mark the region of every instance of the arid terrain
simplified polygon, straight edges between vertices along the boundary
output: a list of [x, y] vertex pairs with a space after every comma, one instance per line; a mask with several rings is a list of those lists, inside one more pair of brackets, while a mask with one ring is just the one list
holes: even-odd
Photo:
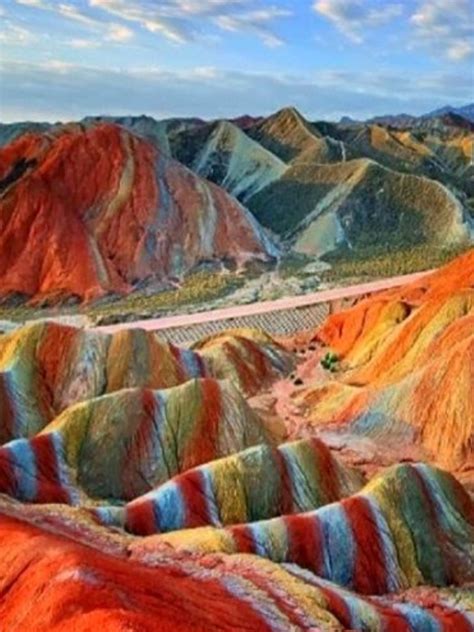
[[403, 287], [381, 292], [329, 317], [322, 326], [279, 341], [258, 330], [229, 330], [182, 349], [161, 341], [155, 333], [133, 328], [109, 334], [50, 323], [37, 323], [0, 336], [0, 619], [5, 630], [60, 631], [96, 629], [153, 631], [368, 630], [469, 632], [474, 627], [474, 434], [474, 253], [473, 249], [436, 272]]

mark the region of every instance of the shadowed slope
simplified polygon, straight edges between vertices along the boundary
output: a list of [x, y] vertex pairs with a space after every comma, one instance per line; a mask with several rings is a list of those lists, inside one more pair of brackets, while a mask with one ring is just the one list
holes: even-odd
[[320, 134], [317, 129], [312, 127], [295, 108], [284, 108], [284, 109], [246, 129], [247, 134], [286, 163], [327, 163], [345, 160], [345, 149], [342, 143], [331, 138]]
[[244, 202], [265, 186], [282, 175], [288, 167], [284, 162], [249, 137], [237, 127], [228, 121], [220, 121], [197, 128], [186, 130], [174, 136], [172, 144], [173, 156], [201, 176], [210, 180], [221, 186], [233, 195]]
[[334, 249], [340, 242], [362, 248], [375, 243], [405, 244], [430, 243], [437, 246], [468, 241], [469, 227], [463, 206], [450, 191], [438, 182], [412, 175], [399, 173], [385, 168], [370, 160], [362, 159], [331, 165], [295, 164], [278, 180], [263, 189], [249, 200], [249, 207], [261, 223], [283, 236], [296, 251], [312, 255], [319, 255]]

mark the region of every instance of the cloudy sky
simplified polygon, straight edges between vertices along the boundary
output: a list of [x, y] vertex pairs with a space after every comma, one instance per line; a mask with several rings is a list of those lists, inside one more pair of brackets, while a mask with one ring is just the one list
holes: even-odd
[[206, 118], [244, 114], [266, 114], [286, 105], [295, 105], [309, 118], [337, 119], [344, 114], [359, 117], [398, 112], [421, 113], [446, 104], [460, 105], [474, 100], [474, 0], [66, 0], [2, 0], [0, 7], [0, 120], [73, 120], [89, 114], [148, 114], [158, 117], [197, 115]]

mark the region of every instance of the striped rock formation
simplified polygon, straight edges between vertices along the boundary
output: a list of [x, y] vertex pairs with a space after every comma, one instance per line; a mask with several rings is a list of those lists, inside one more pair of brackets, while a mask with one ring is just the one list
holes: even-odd
[[125, 389], [71, 406], [32, 439], [19, 439], [6, 444], [0, 450], [0, 491], [27, 502], [81, 502], [84, 496], [104, 499], [131, 500], [179, 473], [211, 460], [236, 452], [267, 440], [266, 433], [258, 418], [230, 383], [207, 378], [188, 382], [174, 388], [156, 391], [142, 388]]
[[[335, 374], [318, 367], [321, 350], [315, 342], [296, 368], [293, 355], [260, 331], [234, 330], [207, 339], [184, 352], [140, 330], [109, 336], [46, 323], [0, 336], [0, 627], [10, 632], [87, 632], [92, 629], [179, 632], [309, 632], [355, 630], [374, 632], [470, 632], [474, 627], [474, 503], [455, 476], [426, 463], [398, 463], [365, 481], [358, 471], [367, 469], [359, 458], [356, 471], [346, 466], [343, 445], [337, 457], [313, 434], [321, 427], [344, 430], [348, 443], [355, 432], [364, 443], [377, 433], [383, 446], [392, 435], [402, 449], [417, 441], [454, 469], [472, 460], [471, 425], [472, 414], [473, 257], [472, 253], [414, 286], [385, 293], [328, 320], [317, 337], [339, 355]], [[309, 417], [287, 407], [289, 431], [297, 413], [309, 434], [308, 438], [278, 445], [251, 405], [285, 393], [292, 404], [296, 379], [280, 379], [293, 369], [305, 379], [298, 391]], [[384, 401], [391, 420], [373, 410]]]
[[140, 330], [128, 330], [108, 335], [46, 322], [21, 328], [7, 335], [0, 336], [0, 408], [2, 419], [0, 426], [0, 444], [15, 438], [29, 437], [40, 431], [55, 417], [70, 405], [124, 388], [141, 387], [156, 389], [172, 387], [193, 378], [205, 377], [208, 373], [199, 355], [189, 350], [181, 349], [161, 341], [154, 334]]
[[311, 571], [319, 577], [366, 595], [382, 595], [425, 584], [440, 586], [459, 585], [474, 581], [474, 504], [464, 489], [451, 475], [432, 467], [422, 464], [395, 466], [374, 479], [358, 494], [311, 512], [219, 529], [207, 527], [150, 537], [134, 545], [142, 549], [152, 548], [155, 537], [181, 551], [236, 553], [250, 553], [281, 563], [290, 563]]
[[241, 266], [249, 260], [268, 260], [277, 255], [277, 250], [250, 213], [221, 188], [197, 176], [159, 150], [155, 144], [114, 124], [104, 123], [90, 126], [77, 124], [57, 127], [43, 133], [27, 133], [0, 150], [0, 296], [21, 296], [37, 300], [60, 301], [72, 297], [87, 301], [108, 293], [126, 293], [141, 282], [179, 276], [203, 261], [233, 261]]
[[[13, 507], [0, 499], [0, 619], [9, 631], [14, 632], [27, 628], [33, 632], [87, 632], [98, 627], [114, 632], [128, 628], [148, 632], [177, 632], [236, 632], [246, 629], [263, 632], [364, 630], [370, 632], [471, 632], [474, 620], [474, 599], [472, 591], [457, 588], [443, 589], [416, 588], [393, 596], [362, 596], [343, 588], [293, 564], [278, 564], [254, 555], [185, 555], [153, 545], [145, 552], [133, 544], [136, 540], [78, 520], [74, 523], [46, 507]], [[31, 594], [41, 594], [41, 599], [31, 600]]]
[[276, 516], [280, 514], [300, 513], [334, 502], [359, 490], [362, 485], [362, 478], [356, 471], [345, 467], [334, 457], [324, 443], [315, 439], [284, 444], [275, 449], [268, 445], [260, 445], [187, 471], [171, 479], [156, 489], [126, 505], [124, 509], [111, 507], [98, 508], [96, 514], [101, 522], [120, 526], [129, 532], [139, 535], [146, 535], [208, 525], [217, 526], [250, 522]]
[[199, 353], [211, 374], [218, 379], [229, 379], [245, 394], [250, 396], [262, 390], [277, 378], [289, 373], [294, 367], [294, 357], [271, 337], [262, 331], [254, 329], [231, 329], [203, 339], [193, 346], [193, 350]]
[[341, 358], [341, 369], [331, 381], [312, 383], [299, 398], [308, 410], [308, 418], [317, 424], [329, 424], [381, 441], [418, 443], [430, 458], [450, 469], [473, 468], [474, 404], [474, 249], [466, 254], [436, 273], [400, 290], [393, 290], [366, 300], [344, 312], [331, 316], [316, 336]]
[[61, 412], [71, 405], [125, 388], [140, 387], [155, 389], [171, 388], [193, 378], [213, 376], [219, 379], [229, 379], [246, 394], [252, 394], [291, 370], [294, 362], [291, 355], [267, 335], [253, 330], [242, 330], [224, 333], [217, 338], [205, 341], [194, 351], [180, 348], [162, 341], [153, 333], [137, 329], [124, 330], [110, 335], [47, 322], [21, 328], [7, 335], [0, 336], [0, 409], [2, 416], [0, 427], [0, 444], [12, 439], [29, 437], [40, 431]]

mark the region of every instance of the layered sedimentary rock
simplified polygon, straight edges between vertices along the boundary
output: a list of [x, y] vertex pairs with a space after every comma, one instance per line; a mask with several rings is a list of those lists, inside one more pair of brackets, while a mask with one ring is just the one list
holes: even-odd
[[286, 163], [304, 162], [309, 163], [330, 163], [345, 160], [345, 148], [342, 143], [328, 136], [323, 135], [314, 127], [309, 124], [296, 109], [291, 107], [282, 109], [273, 115], [257, 123], [246, 130], [249, 136], [254, 139]]
[[185, 130], [174, 136], [171, 146], [174, 157], [200, 175], [214, 182], [245, 203], [249, 198], [271, 182], [280, 177], [287, 170], [287, 165], [275, 155], [250, 138], [236, 126], [226, 121], [220, 121], [190, 130]]
[[245, 395], [252, 395], [262, 390], [278, 377], [289, 373], [294, 365], [294, 359], [291, 354], [279, 344], [270, 336], [259, 330], [240, 329], [226, 331], [203, 339], [194, 345], [193, 349], [202, 357], [210, 373], [218, 379], [230, 379]]
[[179, 276], [203, 261], [233, 261], [240, 265], [252, 259], [269, 260], [277, 251], [249, 212], [220, 188], [200, 178], [170, 158], [155, 145], [117, 125], [105, 123], [91, 126], [72, 125], [60, 127], [43, 134], [26, 134], [0, 150], [0, 178], [3, 190], [0, 200], [0, 250], [2, 254], [0, 277], [1, 296], [17, 295], [51, 300], [72, 297], [91, 299], [113, 292], [128, 292], [139, 283]]
[[196, 351], [180, 348], [162, 341], [153, 333], [137, 329], [131, 329], [108, 334], [45, 322], [22, 328], [0, 337], [0, 404], [4, 418], [0, 428], [0, 443], [11, 439], [32, 436], [70, 405], [126, 388], [139, 387], [158, 389], [173, 387], [193, 378], [212, 376], [218, 379], [229, 379], [246, 394], [255, 392], [291, 370], [294, 361], [289, 353], [269, 336], [253, 330], [229, 331], [196, 345]]
[[[359, 494], [308, 513], [284, 516], [265, 521], [229, 527], [225, 530], [202, 528], [155, 536], [179, 550], [255, 554], [279, 563], [290, 563], [309, 570], [321, 577], [363, 594], [383, 594], [413, 587], [422, 583], [444, 586], [474, 581], [474, 505], [462, 486], [450, 475], [425, 465], [400, 465], [382, 474], [369, 483]], [[147, 548], [146, 540], [136, 546]]]
[[472, 469], [474, 418], [474, 373], [474, 251], [470, 251], [440, 271], [400, 290], [394, 290], [361, 302], [353, 308], [330, 317], [315, 337], [329, 346], [341, 358], [341, 369], [330, 382], [310, 385], [301, 396], [309, 411], [309, 418], [317, 422], [332, 423], [364, 436], [370, 436], [380, 441], [419, 443], [434, 460], [448, 468]]
[[109, 335], [56, 324], [51, 321], [21, 328], [9, 334], [0, 337], [0, 403], [3, 421], [0, 427], [0, 441], [32, 436], [43, 428], [57, 415], [72, 404], [126, 388], [141, 387], [156, 389], [172, 387], [192, 378], [205, 377], [208, 373], [200, 356], [190, 350], [182, 349], [161, 341], [154, 334], [139, 330], [129, 330]]
[[[434, 593], [420, 589], [398, 597], [364, 598], [292, 565], [284, 567], [250, 555], [222, 556], [212, 555], [188, 557], [161, 551], [147, 557], [112, 535], [99, 551], [97, 534], [88, 534], [87, 547], [82, 543], [80, 535], [74, 541], [61, 535], [61, 522], [56, 518], [45, 529], [39, 520], [37, 526], [3, 514], [0, 519], [0, 585], [3, 590], [0, 615], [5, 626], [14, 632], [27, 625], [33, 632], [62, 632], [73, 629], [83, 632], [99, 626], [112, 631], [133, 627], [152, 632], [159, 626], [163, 632], [230, 631], [249, 629], [263, 632], [297, 630], [341, 631], [346, 629], [405, 632], [413, 630], [443, 630], [468, 632], [472, 627], [473, 598], [468, 592], [454, 589]], [[30, 596], [40, 592], [43, 597], [33, 603]], [[45, 591], [45, 577], [49, 587]]]
[[123, 510], [112, 507], [97, 508], [96, 515], [102, 523], [121, 526], [131, 533], [143, 535], [208, 525], [215, 526], [250, 522], [283, 514], [298, 513], [331, 503], [358, 491], [362, 484], [362, 478], [357, 471], [345, 467], [332, 456], [328, 448], [320, 441], [313, 439], [283, 444], [276, 449], [268, 445], [260, 445], [187, 471], [171, 479], [161, 486], [126, 505]]
[[80, 502], [82, 491], [90, 497], [130, 500], [179, 473], [216, 458], [237, 452], [249, 446], [267, 441], [266, 432], [257, 417], [230, 383], [207, 378], [200, 380], [192, 380], [171, 389], [155, 391], [143, 388], [125, 389], [71, 406], [45, 428], [42, 433], [30, 439], [19, 439], [4, 445], [0, 450], [1, 491], [19, 499], [31, 502]]
[[[474, 506], [471, 496], [455, 476], [428, 463], [407, 462], [413, 445], [459, 474], [472, 460], [472, 358], [474, 260], [472, 251], [442, 270], [408, 287], [383, 293], [329, 319], [317, 332], [300, 335], [306, 346], [295, 362], [295, 342], [280, 344], [262, 332], [236, 329], [203, 340], [189, 350], [180, 350], [141, 330], [111, 335], [45, 323], [0, 336], [0, 430], [0, 625], [10, 632], [82, 632], [94, 628], [208, 632], [273, 631], [468, 632], [474, 628]], [[386, 452], [395, 443], [400, 456], [377, 464], [378, 474], [365, 467], [364, 456], [348, 459], [347, 451], [376, 440]], [[267, 401], [289, 433], [305, 437], [281, 444], [251, 405]], [[343, 436], [343, 442], [326, 444], [315, 436], [322, 428]]]
[[431, 243], [438, 246], [467, 242], [470, 234], [468, 216], [462, 204], [444, 185], [431, 179], [394, 171], [382, 166], [375, 161], [364, 158], [335, 164], [294, 163], [280, 178], [261, 190], [249, 200], [249, 207], [263, 225], [271, 228], [284, 237], [297, 252], [313, 255], [320, 255], [335, 249], [339, 243], [363, 249], [367, 244], [387, 243], [414, 244]]

